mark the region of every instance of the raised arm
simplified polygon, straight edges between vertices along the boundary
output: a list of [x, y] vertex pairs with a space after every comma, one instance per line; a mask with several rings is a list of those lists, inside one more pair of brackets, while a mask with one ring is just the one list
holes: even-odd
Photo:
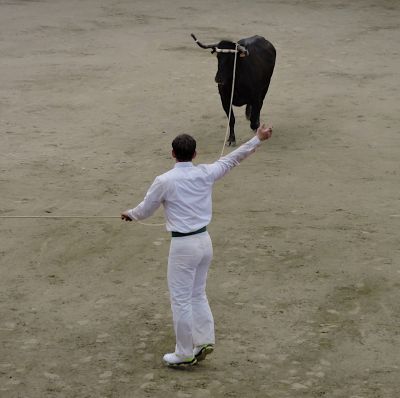
[[221, 178], [229, 171], [247, 157], [254, 152], [261, 142], [270, 138], [272, 134], [272, 127], [266, 127], [264, 123], [263, 125], [259, 127], [254, 137], [226, 156], [222, 157], [212, 164], [208, 166], [210, 172], [214, 181], [215, 181]]

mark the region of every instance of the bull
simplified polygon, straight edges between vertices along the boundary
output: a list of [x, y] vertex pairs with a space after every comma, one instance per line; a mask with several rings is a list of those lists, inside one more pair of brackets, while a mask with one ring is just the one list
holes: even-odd
[[[216, 53], [218, 61], [218, 69], [215, 77], [223, 108], [229, 118], [232, 87], [234, 63], [236, 51], [236, 67], [234, 91], [232, 104], [236, 106], [241, 106], [246, 105], [246, 117], [250, 122], [250, 126], [252, 130], [257, 130], [260, 124], [260, 112], [269, 87], [275, 64], [276, 56], [276, 51], [273, 45], [263, 37], [257, 35], [239, 40], [237, 43], [230, 41], [223, 40], [216, 44], [210, 44], [206, 45], [197, 40], [195, 35], [191, 34], [192, 37], [199, 46], [204, 49], [212, 49], [211, 54]], [[229, 124], [230, 133], [227, 145], [236, 145], [236, 140], [234, 131], [235, 119], [232, 109]]]

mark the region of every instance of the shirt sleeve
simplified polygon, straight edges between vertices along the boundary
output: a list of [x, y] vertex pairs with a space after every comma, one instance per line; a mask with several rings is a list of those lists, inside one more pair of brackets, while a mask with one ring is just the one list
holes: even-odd
[[152, 215], [160, 206], [164, 199], [164, 185], [160, 177], [156, 177], [156, 178], [148, 190], [143, 200], [139, 205], [132, 209], [128, 210], [128, 215], [135, 221], [144, 219]]
[[261, 142], [259, 138], [256, 136], [251, 139], [229, 154], [219, 159], [215, 162], [207, 166], [209, 172], [214, 181], [215, 181], [221, 178], [230, 171], [233, 167], [237, 166], [240, 162], [246, 158], [251, 154], [255, 152], [255, 149], [259, 146]]

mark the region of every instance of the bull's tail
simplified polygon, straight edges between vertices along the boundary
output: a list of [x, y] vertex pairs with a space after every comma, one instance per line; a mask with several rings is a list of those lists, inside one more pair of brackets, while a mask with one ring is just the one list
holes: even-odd
[[245, 112], [246, 116], [246, 119], [249, 120], [250, 120], [251, 115], [252, 107], [249, 103], [248, 105], [247, 103]]

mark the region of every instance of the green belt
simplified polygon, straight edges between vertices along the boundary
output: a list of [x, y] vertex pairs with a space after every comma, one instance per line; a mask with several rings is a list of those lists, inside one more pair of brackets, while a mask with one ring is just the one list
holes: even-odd
[[207, 230], [206, 226], [205, 226], [200, 229], [192, 232], [187, 233], [183, 233], [172, 231], [171, 233], [172, 237], [181, 237], [193, 235], [201, 233], [206, 231]]

